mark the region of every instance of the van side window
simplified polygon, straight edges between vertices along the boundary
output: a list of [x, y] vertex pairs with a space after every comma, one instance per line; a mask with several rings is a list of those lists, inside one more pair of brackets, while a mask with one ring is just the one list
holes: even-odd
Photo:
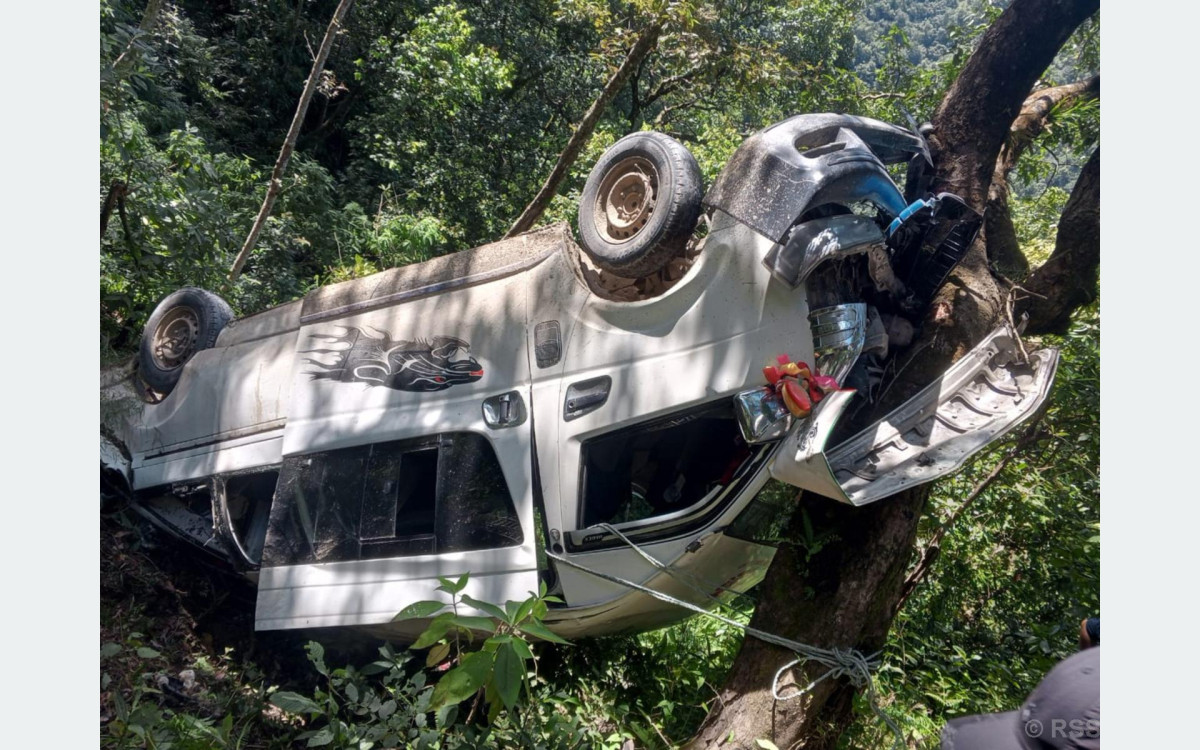
[[720, 403], [621, 429], [586, 441], [582, 450], [583, 472], [582, 529], [601, 522], [619, 525], [664, 515], [692, 506], [717, 487], [726, 487], [753, 453], [740, 436], [731, 406], [724, 400]]
[[508, 546], [523, 543], [523, 533], [495, 451], [484, 437], [470, 433], [450, 433], [429, 438], [374, 444], [283, 459], [278, 488], [272, 507], [263, 562], [269, 566], [377, 559]]

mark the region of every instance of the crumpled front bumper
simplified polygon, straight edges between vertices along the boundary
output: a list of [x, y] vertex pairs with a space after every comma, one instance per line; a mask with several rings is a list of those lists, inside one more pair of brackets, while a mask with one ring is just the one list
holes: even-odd
[[882, 419], [846, 441], [827, 449], [825, 445], [837, 422], [855, 394], [850, 391], [834, 392], [825, 397], [807, 418], [797, 421], [784, 438], [769, 468], [773, 477], [802, 489], [859, 506], [942, 477], [960, 468], [966, 460], [1036, 413], [1050, 392], [1059, 359], [1058, 351], [1050, 348], [1034, 351], [1025, 362], [1020, 345], [1006, 326], [995, 330], [935, 381]]

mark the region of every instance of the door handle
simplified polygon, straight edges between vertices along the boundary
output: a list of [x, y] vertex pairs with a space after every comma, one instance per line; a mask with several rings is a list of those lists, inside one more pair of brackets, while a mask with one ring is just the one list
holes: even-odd
[[519, 391], [511, 391], [506, 393], [490, 397], [484, 400], [482, 407], [484, 420], [488, 427], [496, 429], [518, 426], [524, 423], [527, 417], [527, 410]]
[[597, 378], [582, 381], [572, 384], [568, 387], [564, 404], [564, 420], [569, 421], [578, 418], [599, 408], [606, 402], [610, 392], [612, 381], [610, 376], [602, 376]]

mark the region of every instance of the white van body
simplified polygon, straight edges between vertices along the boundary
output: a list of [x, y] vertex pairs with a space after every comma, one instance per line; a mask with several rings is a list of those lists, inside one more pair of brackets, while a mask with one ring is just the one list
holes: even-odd
[[[810, 310], [807, 276], [824, 261], [883, 250], [884, 235], [876, 222], [843, 212], [804, 220], [821, 195], [875, 199], [903, 232], [905, 217], [962, 209], [945, 194], [906, 207], [882, 165], [912, 158], [924, 147], [916, 135], [883, 123], [840, 115], [804, 115], [748, 138], [710, 192], [708, 233], [687, 272], [662, 293], [636, 300], [607, 293], [563, 223], [453, 255], [317, 289], [301, 299], [227, 324], [212, 346], [186, 360], [174, 389], [158, 402], [128, 398], [127, 383], [107, 384], [101, 393], [108, 401], [101, 439], [102, 486], [121, 485], [151, 522], [229, 563], [257, 585], [256, 629], [349, 627], [405, 639], [420, 633], [424, 620], [392, 621], [410, 603], [439, 598], [439, 578], [470, 574], [466, 595], [494, 603], [525, 599], [544, 582], [563, 602], [544, 618], [551, 630], [568, 637], [647, 629], [682, 618], [689, 612], [593, 573], [633, 582], [704, 607], [747, 590], [761, 580], [775, 552], [759, 530], [791, 512], [759, 494], [771, 477], [812, 493], [859, 506], [945, 475], [1038, 410], [1048, 394], [1059, 359], [1053, 349], [1026, 354], [1013, 332], [1001, 327], [910, 401], [837, 445], [827, 445], [854, 392], [832, 391], [806, 415], [794, 417], [772, 400], [763, 371], [783, 354], [843, 383], [866, 343], [869, 308], [862, 300]], [[949, 264], [907, 278], [932, 293]], [[964, 253], [974, 231], [952, 239]], [[774, 190], [795, 182], [794, 194]]]

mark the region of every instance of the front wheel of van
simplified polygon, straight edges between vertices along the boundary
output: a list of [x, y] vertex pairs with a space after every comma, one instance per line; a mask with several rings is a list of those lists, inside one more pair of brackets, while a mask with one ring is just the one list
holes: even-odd
[[603, 270], [625, 278], [640, 278], [659, 270], [684, 249], [701, 213], [702, 178], [698, 164], [684, 145], [662, 133], [649, 131], [634, 133], [621, 139], [602, 155], [587, 179], [580, 202], [578, 215], [581, 244], [594, 263]]
[[169, 295], [158, 304], [150, 317], [144, 330], [139, 349], [139, 372], [144, 382], [155, 391], [166, 395], [174, 388], [182, 374], [183, 366], [199, 351], [213, 347], [221, 330], [233, 319], [233, 312], [229, 305], [217, 295], [199, 288], [185, 287]]

